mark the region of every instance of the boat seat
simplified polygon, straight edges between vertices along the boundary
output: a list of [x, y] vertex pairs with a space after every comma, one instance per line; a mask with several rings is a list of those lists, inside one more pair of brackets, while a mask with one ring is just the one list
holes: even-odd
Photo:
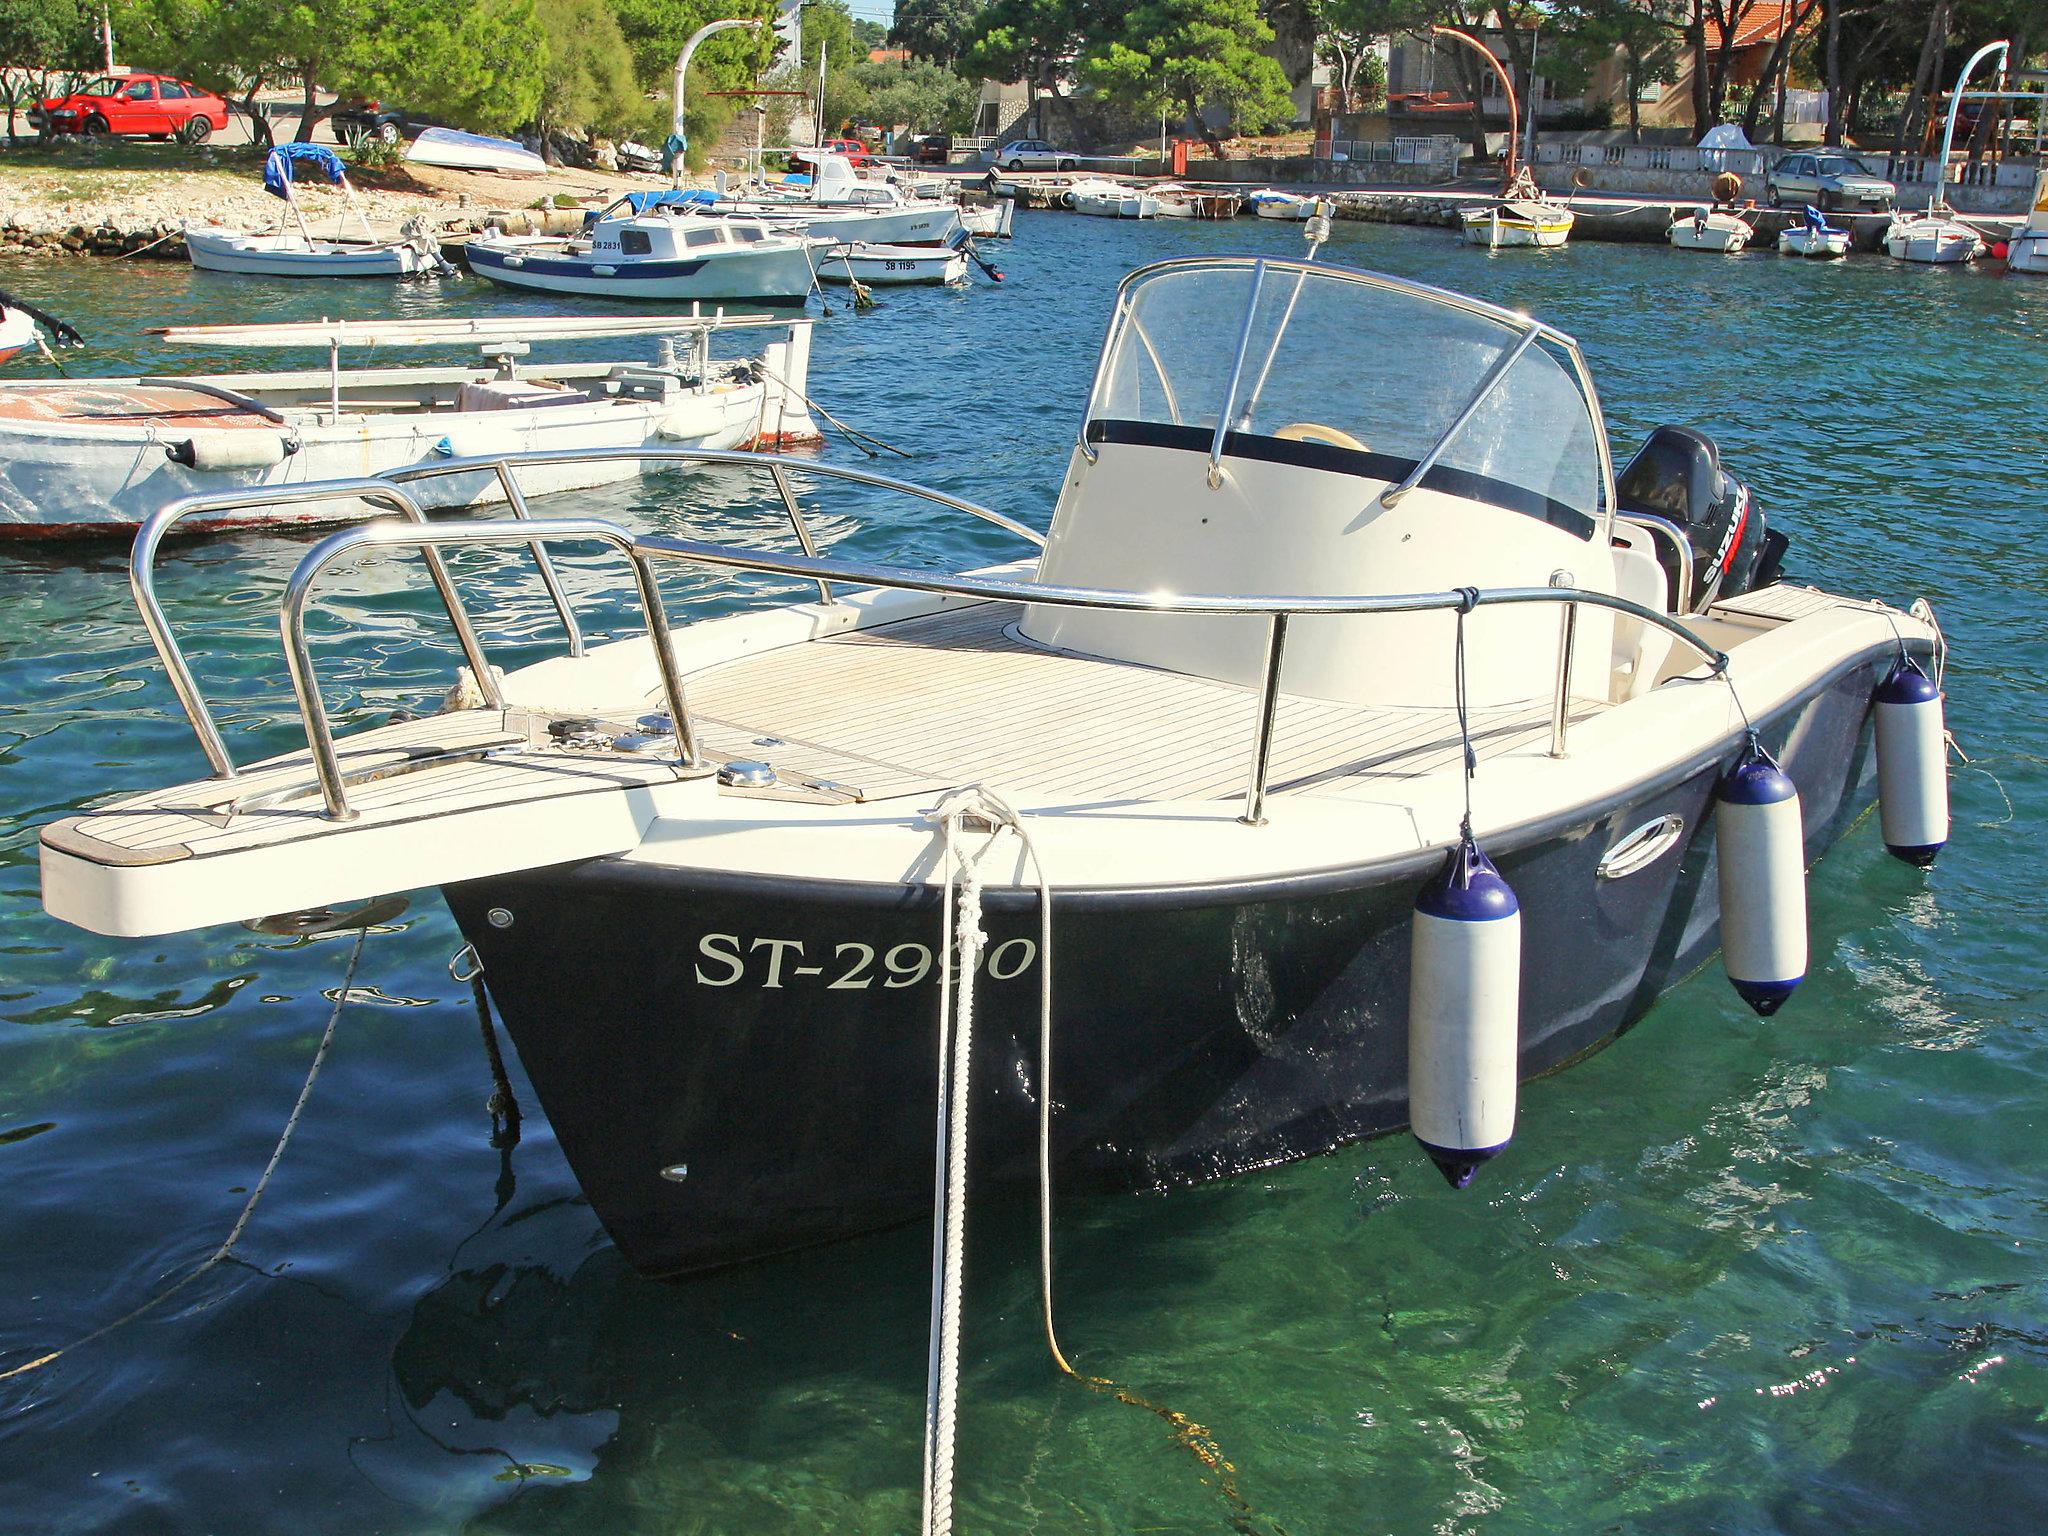
[[484, 382], [466, 382], [461, 386], [456, 409], [462, 412], [523, 409], [553, 405], [588, 403], [591, 397], [587, 391], [540, 379], [492, 379]]
[[[1668, 578], [1658, 559], [1654, 530], [1619, 519], [1614, 522], [1612, 538], [1616, 596], [1668, 614]], [[1621, 702], [1640, 696], [1652, 686], [1675, 642], [1669, 632], [1617, 613], [1613, 627], [1614, 701]]]

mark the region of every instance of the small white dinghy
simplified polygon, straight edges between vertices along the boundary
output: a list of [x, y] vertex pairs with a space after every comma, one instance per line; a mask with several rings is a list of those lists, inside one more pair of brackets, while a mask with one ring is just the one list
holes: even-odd
[[1244, 200], [1257, 217], [1280, 220], [1305, 221], [1313, 214], [1316, 199], [1269, 188], [1261, 188], [1246, 195]]
[[[379, 241], [356, 199], [339, 155], [325, 146], [294, 142], [274, 147], [266, 157], [263, 175], [264, 189], [283, 200], [298, 229], [286, 230], [282, 216], [277, 230], [263, 233], [187, 223], [183, 232], [189, 258], [196, 269], [232, 274], [279, 277], [402, 277], [450, 271], [421, 221], [409, 223], [401, 240]], [[362, 226], [364, 239], [357, 242], [315, 238], [294, 193], [295, 176], [309, 168], [343, 190], [349, 212]]]
[[[575, 450], [599, 456], [575, 466], [536, 465], [524, 484], [531, 495], [634, 478], [643, 466], [627, 449], [802, 446], [820, 441], [806, 405], [810, 320], [694, 312], [657, 316], [452, 318], [412, 321], [329, 321], [167, 328], [158, 333], [166, 346], [326, 350], [327, 370], [104, 379], [35, 378], [0, 381], [0, 538], [128, 536], [147, 515], [176, 497], [399, 471], [480, 454]], [[531, 343], [590, 341], [657, 336], [656, 356], [524, 363]], [[345, 370], [340, 353], [356, 347], [469, 351], [470, 362]], [[501, 500], [505, 490], [492, 474], [435, 477], [419, 488], [429, 507]], [[317, 523], [356, 516], [358, 503], [316, 502], [237, 514], [233, 522]], [[775, 337], [744, 356], [713, 343], [730, 332], [760, 329]]]
[[1677, 249], [1737, 255], [1746, 248], [1754, 234], [1753, 226], [1728, 209], [1699, 207], [1689, 216], [1682, 215], [1673, 221], [1667, 232], [1668, 242]]
[[1507, 102], [1508, 126], [1502, 184], [1498, 198], [1487, 204], [1460, 210], [1459, 221], [1465, 243], [1491, 250], [1507, 248], [1553, 249], [1564, 247], [1576, 222], [1574, 212], [1544, 195], [1526, 166], [1517, 167], [1516, 156], [1521, 140], [1521, 118], [1513, 80], [1489, 46], [1469, 33], [1452, 27], [1433, 27], [1433, 34], [1457, 41], [1477, 53], [1497, 76]]
[[979, 238], [1011, 238], [1016, 200], [1012, 198], [1002, 197], [983, 203], [962, 203], [957, 211], [961, 226], [968, 235]]
[[942, 247], [889, 245], [866, 242], [853, 242], [829, 246], [820, 252], [815, 263], [819, 281], [844, 285], [856, 283], [866, 286], [946, 285], [965, 283], [968, 277], [968, 253], [964, 246]]
[[1803, 223], [1789, 226], [1780, 233], [1777, 243], [1778, 252], [1813, 259], [1833, 259], [1845, 257], [1849, 253], [1851, 236], [1849, 231], [1828, 225], [1823, 214], [1815, 205], [1805, 206]]
[[57, 347], [83, 346], [83, 337], [69, 324], [4, 290], [0, 290], [0, 364], [9, 361], [25, 350], [42, 346], [37, 329], [38, 324], [48, 330]]
[[515, 141], [438, 127], [422, 129], [408, 150], [406, 158], [412, 162], [452, 169], [493, 171], [507, 174], [545, 175], [548, 167], [542, 157]]

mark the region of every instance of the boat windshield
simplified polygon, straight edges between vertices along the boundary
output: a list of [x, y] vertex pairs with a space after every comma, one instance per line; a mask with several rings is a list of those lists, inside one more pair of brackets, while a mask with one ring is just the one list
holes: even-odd
[[1538, 516], [1587, 537], [1604, 512], [1609, 473], [1591, 392], [1571, 339], [1523, 316], [1399, 280], [1303, 262], [1211, 257], [1148, 268], [1126, 280], [1083, 428], [1087, 442], [1134, 441], [1197, 449], [1217, 460], [1235, 456], [1275, 459], [1380, 479], [1403, 489], [1410, 481]]

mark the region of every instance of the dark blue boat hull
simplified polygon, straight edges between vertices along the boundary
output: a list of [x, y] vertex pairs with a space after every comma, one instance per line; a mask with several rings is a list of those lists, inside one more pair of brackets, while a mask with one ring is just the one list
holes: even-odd
[[[711, 1267], [917, 1218], [931, 1206], [936, 1051], [938, 899], [924, 888], [723, 875], [603, 859], [449, 887], [446, 894], [576, 1176], [609, 1232], [635, 1267], [657, 1274]], [[1055, 1157], [1063, 1187], [1172, 1187], [1315, 1153], [1405, 1125], [1409, 919], [1415, 890], [1442, 856], [1435, 853], [1251, 886], [1072, 892], [1055, 896]], [[1523, 910], [1522, 1073], [1555, 1069], [1616, 1036], [1715, 950], [1718, 927], [1711, 795], [1740, 742], [1611, 802], [1486, 840]], [[1036, 1176], [1039, 981], [1035, 895], [989, 892], [987, 965], [977, 993], [972, 1134], [978, 1191], [1032, 1185]], [[1872, 798], [1869, 702], [1890, 654], [1866, 656], [1762, 723], [1801, 794], [1809, 859], [1830, 845]], [[1595, 867], [1630, 832], [1667, 815], [1683, 818], [1681, 842], [1638, 874], [1601, 880]]]

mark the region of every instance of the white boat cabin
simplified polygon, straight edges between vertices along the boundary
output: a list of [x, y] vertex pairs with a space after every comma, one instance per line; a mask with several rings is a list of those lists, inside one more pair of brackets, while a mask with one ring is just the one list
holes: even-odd
[[695, 216], [691, 210], [639, 194], [628, 194], [597, 215], [588, 225], [585, 240], [571, 243], [571, 251], [585, 251], [598, 261], [611, 257], [638, 260], [694, 259], [775, 242], [788, 243], [792, 233], [759, 221], [742, 218], [707, 218]]
[[[1197, 258], [1145, 267], [1124, 281], [1050, 530], [1039, 579], [1056, 586], [1306, 598], [1570, 584], [1669, 610], [1654, 550], [1638, 530], [1617, 525], [1611, 460], [1596, 398], [1576, 342], [1518, 313], [1396, 279], [1305, 263], [1247, 258]], [[1454, 616], [1442, 612], [1297, 619], [1285, 642], [1283, 688], [1293, 694], [1374, 706], [1443, 706], [1452, 702]], [[1156, 614], [1045, 605], [1022, 621], [1023, 635], [1052, 647], [1253, 686], [1262, 678], [1269, 626], [1257, 617]], [[1466, 620], [1470, 703], [1482, 707], [1548, 698], [1557, 684], [1561, 608], [1526, 604], [1479, 612]], [[1668, 642], [1610, 611], [1578, 604], [1573, 691], [1598, 698], [1621, 698], [1654, 681]]]

